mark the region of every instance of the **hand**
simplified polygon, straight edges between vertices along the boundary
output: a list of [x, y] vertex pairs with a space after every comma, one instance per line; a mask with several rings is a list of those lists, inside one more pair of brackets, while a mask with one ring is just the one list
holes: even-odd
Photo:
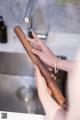
[[57, 59], [56, 55], [46, 46], [47, 45], [43, 43], [43, 41], [38, 38], [34, 32], [32, 32], [32, 34], [34, 38], [35, 39], [32, 39], [28, 38], [31, 43], [34, 44], [35, 47], [32, 49], [32, 52], [40, 57], [41, 60], [49, 66], [52, 67], [54, 67], [54, 65]]
[[80, 97], [79, 92], [80, 94], [80, 51], [79, 51], [75, 60], [76, 61], [72, 72], [70, 74], [68, 82], [68, 97], [67, 95], [69, 102], [69, 109], [67, 113], [60, 108], [60, 106], [58, 106], [58, 104], [54, 101], [50, 95], [45, 81], [43, 77], [40, 73], [39, 69], [35, 66], [35, 75], [37, 87], [39, 96], [40, 99], [46, 114], [47, 118], [47, 120], [66, 120], [64, 119], [69, 120], [80, 120], [80, 104], [79, 106]]
[[66, 120], [63, 118], [65, 118], [64, 114], [65, 116], [64, 112], [65, 113], [59, 105], [55, 102], [51, 96], [46, 83], [42, 75], [41, 75], [39, 70], [38, 67], [35, 66], [35, 75], [36, 83], [38, 91], [38, 94], [44, 109], [46, 115], [48, 120]]

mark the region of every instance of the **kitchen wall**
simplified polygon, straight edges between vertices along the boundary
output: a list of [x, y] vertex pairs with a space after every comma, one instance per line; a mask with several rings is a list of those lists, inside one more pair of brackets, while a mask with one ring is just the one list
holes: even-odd
[[[48, 38], [46, 42], [51, 49], [57, 54], [63, 55], [70, 59], [74, 59], [73, 58], [77, 50], [80, 46], [80, 10], [80, 6], [78, 2], [78, 4], [74, 2], [73, 3], [69, 2], [65, 2], [65, 3], [61, 0], [38, 0], [38, 2], [34, 5], [42, 10], [44, 17], [45, 21], [48, 25], [49, 27], [49, 31]], [[24, 22], [23, 20], [25, 13], [26, 8], [27, 6], [28, 0], [13, 0], [15, 1], [10, 0], [6, 0], [6, 3], [5, 0], [0, 0], [0, 15], [2, 15], [4, 19], [5, 23], [7, 26], [8, 39], [8, 43], [4, 44], [1, 44], [0, 42], [0, 51], [9, 52], [25, 52], [21, 44], [17, 38], [13, 30], [14, 26], [17, 25], [21, 25], [27, 35], [27, 26]]]

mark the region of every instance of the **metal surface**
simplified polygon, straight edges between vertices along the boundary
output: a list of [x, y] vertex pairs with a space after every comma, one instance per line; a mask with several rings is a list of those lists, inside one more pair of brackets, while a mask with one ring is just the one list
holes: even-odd
[[28, 54], [16, 53], [7, 53], [1, 52], [0, 55], [0, 73], [2, 74], [17, 75], [29, 76], [33, 76], [34, 75], [33, 70], [33, 65], [31, 61], [27, 55]]
[[[33, 65], [31, 61], [27, 55], [26, 54], [18, 53], [5, 53], [1, 52], [0, 55], [0, 111], [9, 111], [14, 112], [31, 113], [35, 113], [44, 114], [44, 112], [39, 99], [38, 97], [37, 90], [35, 85], [34, 74], [34, 70]], [[60, 89], [63, 93], [65, 95], [64, 91], [65, 91], [63, 87], [65, 86], [65, 82], [64, 84], [63, 82], [65, 78], [66, 77], [64, 72], [60, 71], [56, 77], [56, 82]], [[26, 88], [24, 89], [23, 89], [22, 88]], [[26, 98], [29, 97], [28, 99]], [[23, 90], [21, 91], [21, 89]]]
[[[21, 113], [31, 113], [40, 114], [44, 114], [44, 112], [41, 104], [38, 97], [37, 90], [36, 90], [34, 78], [28, 77], [18, 76], [6, 75], [0, 74], [0, 111], [18, 112]], [[29, 101], [25, 101], [19, 97], [19, 94], [23, 95], [22, 94], [23, 91], [21, 91], [21, 88], [25, 88], [26, 90], [25, 96], [26, 94], [27, 98], [28, 96], [30, 100]], [[33, 96], [30, 94], [33, 93]]]
[[[35, 84], [34, 76], [33, 71], [33, 65], [29, 58], [26, 54], [16, 53], [2, 53], [1, 51], [0, 56], [0, 111], [7, 111], [14, 112], [25, 113], [29, 113], [44, 114], [44, 112], [42, 106], [38, 97], [37, 90]], [[21, 99], [21, 97], [28, 97], [25, 99], [30, 99], [29, 101], [25, 101], [24, 99]], [[22, 88], [25, 88], [25, 91], [21, 91]]]
[[28, 21], [27, 24], [29, 22], [32, 22], [28, 20], [31, 20], [31, 18], [33, 15], [33, 13], [37, 0], [28, 0], [28, 3], [26, 7], [25, 15], [24, 19], [24, 21], [26, 17]]

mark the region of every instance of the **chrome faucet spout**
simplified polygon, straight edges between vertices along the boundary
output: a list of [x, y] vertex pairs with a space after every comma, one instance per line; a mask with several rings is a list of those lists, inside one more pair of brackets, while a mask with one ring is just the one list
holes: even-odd
[[33, 21], [31, 20], [33, 15], [35, 5], [37, 1], [38, 0], [28, 0], [28, 4], [26, 10], [24, 20], [26, 23], [31, 23]]

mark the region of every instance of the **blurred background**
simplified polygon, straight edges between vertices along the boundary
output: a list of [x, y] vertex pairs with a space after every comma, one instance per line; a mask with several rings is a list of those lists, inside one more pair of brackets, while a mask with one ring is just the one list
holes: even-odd
[[[0, 0], [0, 15], [4, 17], [3, 18], [7, 27], [8, 40], [7, 44], [0, 44], [0, 51], [19, 52], [24, 52], [23, 48], [17, 39], [17, 38], [13, 30], [14, 26], [19, 25], [21, 25], [26, 33], [26, 35], [29, 27], [23, 20], [28, 11], [31, 16], [33, 20], [33, 28], [36, 29], [36, 30], [45, 28], [45, 30], [40, 32], [44, 32], [44, 31], [48, 32], [48, 37], [47, 41], [49, 41], [48, 44], [51, 43], [49, 46], [52, 47], [54, 46], [54, 51], [58, 53], [67, 55], [70, 58], [72, 58], [77, 46], [80, 45], [79, 39], [80, 27], [80, 14], [79, 10], [80, 10], [79, 0], [43, 0], [32, 0], [35, 2], [33, 2], [29, 0], [17, 0], [11, 1], [13, 0], [7, 0], [5, 3], [5, 0]], [[31, 10], [31, 6], [29, 5], [29, 1], [32, 5], [33, 6], [31, 11], [29, 11], [30, 8]], [[32, 11], [33, 11], [32, 15], [31, 12]], [[41, 17], [39, 18], [39, 15]], [[40, 26], [42, 27], [40, 28], [39, 28]], [[60, 49], [58, 50], [55, 49]], [[42, 24], [42, 26], [40, 25]], [[67, 34], [67, 38], [66, 36]], [[68, 50], [67, 48], [68, 46]]]
[[[14, 27], [17, 25], [21, 26], [26, 35], [30, 35], [30, 31], [33, 30], [37, 34], [39, 38], [45, 42], [56, 55], [61, 57], [65, 59], [73, 60], [75, 55], [77, 51], [80, 47], [80, 1], [78, 0], [5, 0], [0, 0], [0, 110], [3, 111], [7, 111], [31, 113], [44, 114], [44, 111], [40, 102], [38, 96], [35, 84], [34, 75], [34, 70], [33, 65], [29, 58], [25, 53], [26, 53], [24, 49], [14, 32]], [[57, 83], [59, 86], [64, 96], [66, 96], [65, 91], [66, 82], [63, 82], [67, 80], [67, 73], [61, 70], [57, 76]], [[24, 22], [25, 17], [27, 17], [25, 20]]]

